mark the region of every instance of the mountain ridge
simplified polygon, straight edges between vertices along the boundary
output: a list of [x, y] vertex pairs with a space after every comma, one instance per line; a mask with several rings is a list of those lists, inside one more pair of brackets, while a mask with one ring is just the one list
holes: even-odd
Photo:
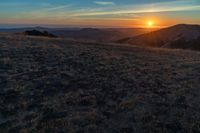
[[97, 42], [112, 42], [118, 39], [120, 39], [131, 36], [135, 36], [149, 32], [147, 29], [141, 28], [54, 28], [40, 27], [36, 26], [38, 27], [32, 27], [18, 28], [4, 29], [0, 29], [0, 32], [13, 33], [20, 33], [24, 32], [28, 30], [37, 30], [41, 32], [46, 31], [59, 37], [71, 39], [85, 40], [89, 40]]
[[[149, 33], [144, 34], [134, 37], [130, 37], [122, 39], [117, 41], [119, 43], [126, 43], [136, 45], [145, 46], [158, 47], [177, 48], [181, 48], [181, 43], [180, 45], [179, 43], [179, 47], [175, 47], [176, 45], [175, 46], [174, 43], [178, 41], [180, 43], [182, 39], [183, 42], [184, 40], [184, 44], [182, 45], [187, 45], [187, 49], [194, 49], [192, 44], [190, 47], [191, 42], [193, 43], [197, 39], [200, 37], [200, 25], [193, 25], [183, 24], [179, 24], [177, 25], [176, 25], [158, 30], [157, 31], [153, 31]], [[199, 44], [194, 44], [197, 45]], [[200, 45], [199, 46], [200, 48]]]

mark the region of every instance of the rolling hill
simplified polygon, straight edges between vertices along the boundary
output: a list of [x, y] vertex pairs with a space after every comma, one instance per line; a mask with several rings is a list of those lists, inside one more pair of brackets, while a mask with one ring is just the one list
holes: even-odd
[[25, 28], [18, 28], [4, 29], [0, 29], [0, 32], [3, 33], [22, 33], [26, 31], [30, 31], [35, 30], [43, 32], [46, 31], [59, 37], [70, 39], [78, 40], [82, 41], [86, 41], [103, 42], [112, 42], [119, 39], [125, 38], [131, 36], [135, 36], [143, 34], [149, 32], [149, 30], [142, 28], [106, 28], [102, 29], [94, 28], [54, 28], [36, 27], [29, 27]]
[[200, 42], [199, 44], [200, 36], [200, 26], [198, 25], [192, 25], [181, 24], [177, 25], [159, 30], [155, 31], [145, 34], [134, 37], [130, 37], [122, 39], [116, 42], [123, 43], [125, 43], [142, 46], [164, 47], [171, 48], [182, 48], [187, 49], [200, 50]]
[[103, 133], [130, 133], [135, 132], [139, 133], [172, 132], [200, 132], [200, 88], [199, 80], [200, 74], [200, 53], [195, 51], [163, 49], [161, 48], [145, 48], [128, 45], [126, 46], [117, 44], [80, 42], [59, 38], [37, 37], [12, 34], [0, 34], [0, 132], [4, 133], [11, 132], [36, 132]]

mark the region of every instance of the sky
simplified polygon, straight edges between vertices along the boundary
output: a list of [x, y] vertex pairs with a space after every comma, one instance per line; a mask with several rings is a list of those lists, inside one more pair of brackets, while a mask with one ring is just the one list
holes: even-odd
[[[0, 0], [0, 26], [17, 25], [48, 25], [63, 26], [104, 27], [146, 27], [150, 26], [155, 27], [164, 27], [172, 25], [181, 23], [190, 24], [200, 24], [200, 0]], [[151, 25], [147, 25], [150, 23], [151, 21]]]

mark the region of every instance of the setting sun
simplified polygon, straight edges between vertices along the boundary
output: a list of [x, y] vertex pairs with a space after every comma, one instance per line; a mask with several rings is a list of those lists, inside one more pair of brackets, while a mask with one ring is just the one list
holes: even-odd
[[152, 21], [148, 21], [147, 23], [148, 27], [153, 27], [154, 26], [154, 22]]

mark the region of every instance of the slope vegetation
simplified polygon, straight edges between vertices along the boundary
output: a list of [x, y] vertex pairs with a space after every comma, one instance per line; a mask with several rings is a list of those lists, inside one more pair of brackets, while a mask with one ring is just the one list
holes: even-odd
[[177, 25], [156, 31], [142, 35], [137, 36], [135, 37], [131, 37], [119, 40], [118, 42], [121, 43], [126, 43], [143, 46], [163, 47], [174, 48], [194, 49], [200, 50], [200, 44], [198, 40], [200, 39], [200, 26], [198, 25], [190, 25], [181, 24]]
[[67, 132], [71, 133], [75, 132], [80, 133], [112, 133], [153, 132], [200, 132], [200, 89], [199, 79], [200, 75], [200, 53], [196, 52], [180, 50], [171, 50], [147, 48], [140, 48], [132, 46], [119, 46], [107, 44], [83, 43], [55, 38], [31, 37], [27, 37], [19, 35], [12, 35], [0, 34], [0, 132]]

